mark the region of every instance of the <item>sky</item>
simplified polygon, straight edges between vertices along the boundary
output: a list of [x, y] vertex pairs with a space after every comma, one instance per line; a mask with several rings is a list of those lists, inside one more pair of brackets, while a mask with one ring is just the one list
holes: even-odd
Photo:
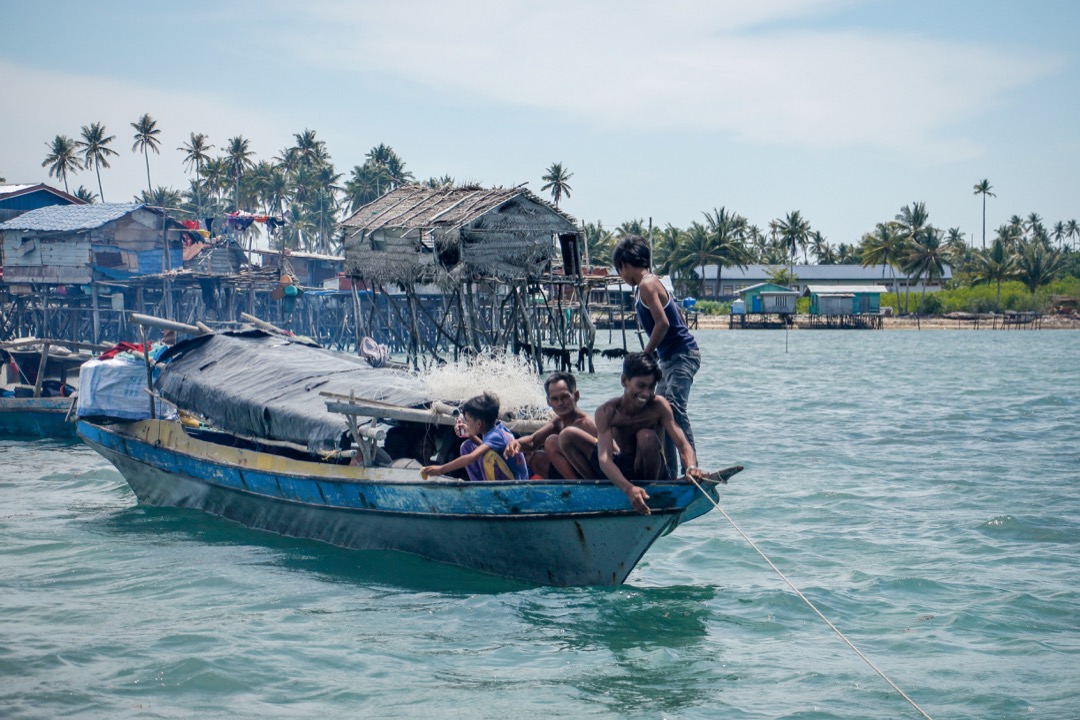
[[[935, 227], [959, 227], [976, 246], [981, 245], [982, 200], [973, 185], [987, 178], [996, 196], [987, 199], [988, 237], [1012, 216], [1038, 213], [1047, 225], [1080, 217], [1080, 3], [1072, 0], [665, 0], [548, 0], [542, 3], [514, 0], [278, 1], [35, 3], [0, 0], [0, 175], [10, 183], [58, 183], [42, 166], [50, 141], [61, 133], [77, 139], [82, 125], [103, 122], [120, 154], [102, 176], [105, 200], [126, 203], [147, 186], [145, 160], [133, 151], [133, 122], [148, 112], [161, 128], [161, 155], [149, 155], [152, 185], [187, 188], [180, 147], [193, 132], [206, 133], [219, 152], [234, 135], [248, 138], [258, 159], [272, 159], [308, 128], [324, 141], [338, 171], [346, 176], [379, 143], [391, 145], [419, 181], [434, 176], [503, 187], [523, 184], [540, 195], [546, 168], [558, 161], [572, 174], [561, 208], [582, 222], [602, 222], [608, 229], [635, 218], [683, 228], [721, 206], [766, 230], [770, 221], [797, 210], [834, 245], [853, 242], [912, 202], [924, 202]], [[98, 192], [92, 170], [68, 179]]]

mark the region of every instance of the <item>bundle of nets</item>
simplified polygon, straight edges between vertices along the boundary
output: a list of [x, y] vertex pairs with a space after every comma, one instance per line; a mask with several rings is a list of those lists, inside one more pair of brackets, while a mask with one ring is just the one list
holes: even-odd
[[499, 353], [474, 357], [468, 360], [429, 368], [420, 371], [419, 377], [427, 386], [432, 397], [457, 404], [485, 392], [490, 392], [499, 398], [501, 415], [519, 419], [548, 419], [551, 415], [543, 388], [543, 381], [529, 362], [515, 355]]

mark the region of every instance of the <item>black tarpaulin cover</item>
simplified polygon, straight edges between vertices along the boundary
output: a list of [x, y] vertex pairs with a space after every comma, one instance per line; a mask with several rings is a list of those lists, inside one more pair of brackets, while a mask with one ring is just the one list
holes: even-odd
[[222, 430], [244, 436], [287, 441], [307, 446], [313, 452], [326, 452], [337, 446], [348, 425], [344, 416], [327, 411], [322, 392], [338, 393], [408, 407], [430, 403], [426, 386], [417, 378], [403, 371], [372, 367], [364, 360], [284, 337], [256, 330], [232, 333], [209, 334], [186, 340], [169, 349], [159, 360], [165, 364], [155, 384], [162, 396], [182, 409], [202, 415]]

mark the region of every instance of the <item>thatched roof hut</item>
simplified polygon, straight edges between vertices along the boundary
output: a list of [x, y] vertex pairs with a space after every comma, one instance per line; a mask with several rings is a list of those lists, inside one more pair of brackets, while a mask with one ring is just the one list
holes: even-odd
[[481, 277], [508, 281], [539, 278], [554, 253], [556, 240], [579, 234], [575, 220], [524, 188], [501, 188], [459, 187], [438, 189], [420, 185], [409, 185], [390, 192], [364, 206], [344, 221], [346, 272], [380, 283], [442, 282]]

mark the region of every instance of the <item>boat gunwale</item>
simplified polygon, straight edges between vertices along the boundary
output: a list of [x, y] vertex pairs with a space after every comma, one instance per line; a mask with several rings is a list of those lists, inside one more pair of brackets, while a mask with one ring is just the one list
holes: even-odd
[[[153, 422], [174, 425], [179, 428], [187, 442], [195, 443], [232, 452], [277, 458], [286, 463], [319, 468], [324, 471], [316, 474], [276, 469], [272, 470], [244, 465], [241, 469], [268, 472], [292, 478], [308, 480], [326, 480], [334, 482], [363, 485], [377, 485], [429, 487], [434, 486], [491, 488], [495, 487], [594, 486], [616, 486], [608, 479], [569, 479], [519, 480], [515, 479], [474, 481], [442, 476], [425, 479], [407, 479], [360, 477], [341, 477], [325, 474], [327, 467], [339, 471], [370, 471], [391, 472], [415, 469], [383, 466], [370, 467], [343, 465], [293, 458], [261, 450], [226, 446], [192, 436], [182, 424], [165, 421], [96, 422], [82, 417], [78, 424], [84, 423], [122, 437], [127, 437], [155, 446], [153, 441], [124, 430], [123, 426]], [[685, 487], [694, 485], [687, 480], [678, 478], [652, 480], [631, 480], [634, 484], [643, 487], [658, 486]], [[169, 451], [218, 465], [230, 466], [229, 461], [184, 451], [176, 447], [167, 447]], [[697, 481], [704, 486], [721, 485], [723, 481], [707, 478]], [[221, 432], [224, 437], [230, 434]]]
[[[425, 489], [435, 487], [498, 493], [500, 488], [558, 492], [559, 488], [606, 486], [623, 494], [610, 480], [516, 480], [512, 481], [424, 480], [385, 481], [371, 478], [341, 478], [330, 475], [314, 475], [243, 464], [162, 444], [117, 427], [134, 423], [101, 424], [84, 420], [79, 420], [101, 432], [115, 436], [126, 446], [121, 450], [98, 442], [79, 431], [79, 437], [101, 454], [112, 453], [125, 456], [131, 461], [150, 466], [161, 472], [183, 476], [209, 487], [255, 499], [326, 511], [371, 513], [386, 517], [427, 517], [451, 520], [570, 520], [639, 515], [632, 507], [591, 510], [562, 509], [531, 512], [458, 512], [442, 510], [432, 512], [419, 509], [396, 509], [367, 505], [360, 507], [350, 505], [313, 502], [283, 494], [273, 494], [251, 489], [244, 478], [244, 473], [258, 473], [293, 481], [334, 484], [360, 488]], [[146, 445], [152, 449], [177, 454], [192, 461], [229, 472], [236, 471], [240, 476], [242, 487], [180, 472], [132, 455], [125, 444], [128, 440]], [[693, 499], [687, 502], [649, 508], [651, 516], [682, 516], [694, 503]], [[665, 487], [687, 489], [693, 485], [686, 481], [664, 480], [639, 484], [655, 492]], [[215, 447], [224, 447], [211, 442], [191, 437], [180, 423], [156, 420], [135, 423], [167, 423], [180, 429], [186, 441]], [[266, 455], [294, 463], [325, 467], [323, 463], [296, 460], [258, 451], [225, 447], [233, 451]], [[499, 498], [510, 508], [513, 500]], [[718, 481], [707, 481], [706, 486], [719, 485]]]

